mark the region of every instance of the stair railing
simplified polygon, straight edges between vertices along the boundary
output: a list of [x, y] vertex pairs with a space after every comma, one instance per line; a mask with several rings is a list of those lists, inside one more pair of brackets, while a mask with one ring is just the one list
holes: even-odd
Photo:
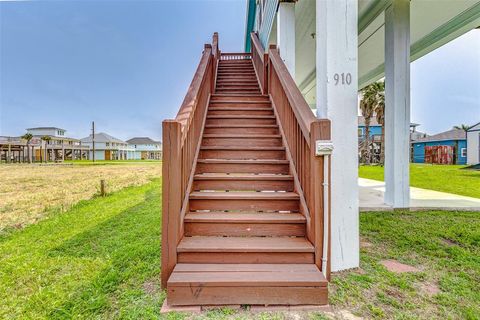
[[177, 116], [171, 120], [164, 120], [162, 124], [163, 132], [163, 166], [162, 171], [163, 175], [162, 192], [162, 266], [161, 275], [162, 287], [166, 288], [167, 281], [177, 262], [177, 246], [183, 235], [183, 221], [188, 208], [188, 197], [192, 184], [196, 161], [198, 155], [210, 97], [213, 92], [218, 61], [220, 54], [218, 47], [218, 33], [213, 35], [213, 45], [206, 44], [198, 67]]
[[[325, 211], [330, 216], [330, 207], [324, 208], [324, 180], [324, 156], [316, 156], [316, 141], [323, 140], [330, 140], [330, 121], [326, 119], [317, 119], [308, 105], [282, 59], [276, 46], [270, 46], [268, 54], [264, 52], [257, 35], [258, 34], [251, 33], [253, 63], [264, 94], [269, 94], [287, 147], [287, 156], [293, 165], [292, 171], [295, 183], [295, 190], [300, 194], [300, 207], [307, 220], [307, 237], [315, 247], [315, 263], [322, 271], [322, 264], [323, 248], [328, 248], [328, 256], [330, 256], [330, 244], [323, 245], [324, 228], [323, 224]], [[327, 262], [327, 274], [330, 275], [330, 268]]]
[[268, 75], [267, 71], [268, 59], [268, 53], [265, 53], [256, 33], [252, 32], [251, 35], [251, 55], [255, 71], [260, 84], [261, 89], [263, 94], [267, 94], [268, 82]]

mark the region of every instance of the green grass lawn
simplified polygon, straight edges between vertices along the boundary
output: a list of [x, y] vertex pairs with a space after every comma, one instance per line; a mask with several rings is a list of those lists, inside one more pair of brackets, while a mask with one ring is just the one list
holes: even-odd
[[[327, 319], [323, 314], [309, 312], [269, 313], [255, 314], [245, 310], [220, 309], [197, 315], [179, 313], [159, 314], [165, 295], [160, 286], [161, 181], [156, 180], [142, 186], [130, 187], [101, 198], [82, 201], [66, 212], [54, 214], [38, 223], [0, 237], [0, 319], [236, 319]], [[426, 319], [439, 318], [478, 319], [480, 295], [480, 215], [475, 212], [439, 212], [393, 213], [363, 213], [360, 220], [362, 240], [371, 244], [361, 250], [361, 269], [335, 274], [331, 286], [330, 301], [335, 310], [348, 310], [357, 315], [369, 318], [415, 318]], [[379, 264], [382, 259], [394, 259], [416, 266], [421, 271], [413, 274], [394, 275]], [[431, 296], [424, 289], [430, 285], [438, 286], [439, 292]]]
[[[480, 170], [466, 170], [465, 166], [457, 165], [440, 165], [418, 164], [410, 164], [410, 185], [416, 187], [456, 194], [473, 197], [480, 198]], [[380, 166], [360, 166], [359, 171], [359, 177], [364, 178], [382, 181], [384, 180], [384, 168]]]

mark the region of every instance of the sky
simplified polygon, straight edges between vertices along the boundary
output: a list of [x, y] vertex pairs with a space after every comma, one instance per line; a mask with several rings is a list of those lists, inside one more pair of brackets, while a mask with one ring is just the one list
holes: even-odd
[[[219, 32], [221, 50], [225, 52], [243, 52], [246, 0], [192, 1], [117, 1], [113, 0], [93, 1], [65, 1], [0, 2], [0, 135], [22, 135], [26, 128], [38, 126], [54, 126], [66, 129], [68, 136], [80, 138], [90, 134], [91, 121], [95, 121], [96, 132], [105, 132], [124, 140], [137, 136], [147, 136], [160, 141], [162, 120], [175, 117], [198, 64], [204, 43], [210, 43], [214, 30]], [[474, 30], [411, 64], [411, 89], [412, 121], [422, 125], [417, 129], [432, 134], [447, 130], [455, 125], [480, 123], [480, 30]]]

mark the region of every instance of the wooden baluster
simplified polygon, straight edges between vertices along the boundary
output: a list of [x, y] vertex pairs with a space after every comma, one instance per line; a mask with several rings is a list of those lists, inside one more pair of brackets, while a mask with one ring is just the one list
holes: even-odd
[[163, 123], [163, 161], [162, 206], [163, 210], [162, 215], [162, 271], [161, 276], [162, 288], [166, 288], [167, 281], [175, 266], [177, 261], [177, 245], [181, 238], [180, 231], [180, 214], [182, 203], [182, 168], [178, 163], [183, 163], [181, 145], [182, 134], [181, 123], [174, 120], [165, 120]]

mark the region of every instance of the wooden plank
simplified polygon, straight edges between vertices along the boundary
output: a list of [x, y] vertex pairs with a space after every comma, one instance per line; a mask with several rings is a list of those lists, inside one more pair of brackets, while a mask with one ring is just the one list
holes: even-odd
[[231, 252], [180, 252], [177, 259], [178, 263], [253, 263], [257, 264], [268, 263], [280, 264], [289, 263], [293, 264], [298, 263], [314, 263], [314, 253], [306, 252], [291, 252], [287, 253], [281, 252], [251, 252], [247, 253]]
[[219, 190], [242, 191], [294, 191], [293, 180], [284, 180], [280, 179], [276, 180], [272, 180], [264, 179], [260, 176], [255, 179], [237, 179], [234, 177], [228, 180], [224, 179], [195, 179], [193, 185], [192, 190], [198, 191], [199, 190]]
[[165, 120], [163, 124], [163, 165], [162, 172], [163, 176], [162, 191], [162, 252], [162, 270], [161, 277], [162, 287], [166, 288], [167, 281], [176, 264], [177, 253], [176, 247], [180, 239], [180, 212], [182, 203], [181, 194], [181, 168], [178, 164], [178, 160], [181, 156], [181, 123], [174, 120]]
[[173, 272], [168, 282], [169, 287], [179, 286], [184, 287], [199, 285], [203, 287], [231, 286], [236, 287], [260, 287], [267, 286], [274, 287], [297, 286], [316, 286], [314, 287], [326, 286], [327, 282], [320, 271], [315, 272], [288, 272], [283, 271], [269, 272], [243, 271], [211, 273], [213, 272]]
[[266, 222], [262, 223], [259, 222], [255, 223], [233, 223], [229, 222], [225, 223], [219, 223], [217, 222], [213, 223], [209, 222], [205, 223], [201, 222], [185, 222], [185, 236], [212, 236], [235, 237], [289, 237], [293, 236], [297, 237], [301, 237], [305, 236], [305, 224], [300, 224], [276, 223], [274, 224]]
[[[265, 212], [280, 211], [299, 212], [299, 203], [298, 199], [282, 199], [280, 198], [275, 200], [269, 199], [247, 199], [249, 198], [241, 199], [210, 199], [207, 198], [203, 199], [190, 199], [190, 210], [213, 210], [246, 211], [261, 211]], [[235, 191], [230, 193], [236, 193]]]
[[199, 286], [197, 287], [173, 287], [168, 289], [167, 294], [167, 298], [170, 305], [221, 305], [242, 304], [257, 305], [255, 304], [266, 305], [324, 305], [328, 303], [328, 291], [326, 287], [204, 287]]
[[258, 237], [184, 237], [180, 242], [177, 248], [178, 252], [256, 252], [264, 252], [268, 253], [281, 252], [285, 253], [292, 252], [296, 252], [311, 253], [315, 251], [312, 244], [302, 237], [297, 238]]
[[219, 223], [223, 222], [236, 223], [255, 223], [264, 222], [281, 224], [282, 223], [290, 223], [305, 224], [305, 218], [303, 215], [296, 213], [249, 213], [221, 212], [191, 212], [186, 215], [185, 222], [206, 222]]
[[293, 192], [192, 192], [190, 195], [190, 199], [217, 199], [221, 200], [224, 199], [233, 200], [237, 200], [241, 199], [248, 200], [260, 199], [265, 200], [298, 200], [299, 198], [298, 194]]
[[319, 269], [313, 264], [190, 264], [180, 263], [175, 267], [174, 272], [235, 272], [239, 271], [246, 272], [274, 272], [278, 271], [283, 272], [301, 272], [305, 273], [310, 272], [319, 272]]
[[242, 148], [230, 149], [214, 147], [202, 147], [199, 158], [202, 159], [236, 159], [240, 160], [259, 159], [285, 159], [285, 150], [274, 150], [248, 149]]

